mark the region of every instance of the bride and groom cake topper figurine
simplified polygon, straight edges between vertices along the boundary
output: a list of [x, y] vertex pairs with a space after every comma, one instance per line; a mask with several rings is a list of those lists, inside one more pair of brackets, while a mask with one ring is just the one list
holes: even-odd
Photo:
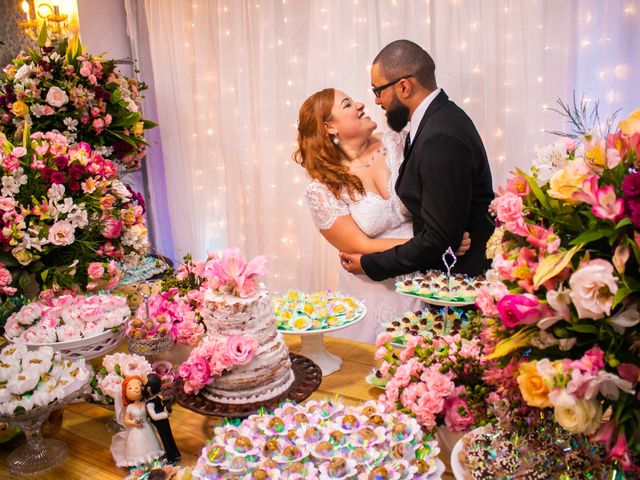
[[160, 394], [161, 386], [161, 379], [157, 374], [151, 373], [144, 380], [139, 376], [134, 375], [125, 378], [121, 386], [122, 392], [121, 396], [115, 399], [116, 419], [125, 427], [125, 431], [115, 434], [112, 439], [111, 448], [112, 455], [118, 467], [131, 467], [149, 463], [164, 456], [168, 464], [174, 464], [180, 460], [181, 456], [174, 440], [168, 418], [169, 413]]

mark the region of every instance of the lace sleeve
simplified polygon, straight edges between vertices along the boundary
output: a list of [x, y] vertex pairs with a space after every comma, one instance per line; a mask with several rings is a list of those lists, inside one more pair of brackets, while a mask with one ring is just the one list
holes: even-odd
[[311, 212], [312, 218], [317, 228], [321, 230], [326, 230], [332, 227], [337, 217], [342, 216], [349, 215], [350, 213], [348, 205], [342, 199], [338, 199], [321, 183], [314, 181], [307, 186], [305, 193], [305, 200], [308, 207]]

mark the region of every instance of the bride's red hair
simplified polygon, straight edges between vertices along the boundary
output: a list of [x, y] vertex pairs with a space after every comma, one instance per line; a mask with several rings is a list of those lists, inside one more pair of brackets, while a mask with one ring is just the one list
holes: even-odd
[[355, 175], [351, 174], [348, 168], [341, 164], [339, 149], [333, 144], [324, 124], [331, 119], [331, 113], [335, 98], [335, 89], [329, 88], [315, 93], [305, 100], [299, 111], [298, 130], [298, 147], [293, 157], [295, 161], [305, 168], [310, 177], [326, 185], [337, 199], [344, 187], [353, 200], [355, 192], [365, 195], [365, 189], [360, 179]]
[[140, 382], [142, 387], [144, 386], [144, 382], [142, 378], [140, 376], [136, 375], [132, 375], [127, 377], [123, 380], [121, 388], [122, 388], [122, 398], [123, 406], [126, 406], [133, 402], [127, 398], [126, 393], [127, 386], [131, 381], [136, 380]]

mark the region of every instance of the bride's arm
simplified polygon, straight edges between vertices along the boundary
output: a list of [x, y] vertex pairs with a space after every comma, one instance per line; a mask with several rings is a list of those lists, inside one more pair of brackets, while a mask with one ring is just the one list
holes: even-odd
[[367, 236], [357, 225], [350, 215], [345, 215], [337, 218], [329, 229], [319, 231], [330, 243], [340, 251], [350, 253], [358, 253], [362, 254], [373, 253], [384, 251], [406, 242], [409, 239], [393, 238], [381, 238], [373, 239]]

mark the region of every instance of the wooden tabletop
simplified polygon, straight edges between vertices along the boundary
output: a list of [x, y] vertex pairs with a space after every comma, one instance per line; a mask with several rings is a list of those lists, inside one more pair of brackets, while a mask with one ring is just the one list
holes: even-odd
[[[62, 427], [54, 436], [68, 444], [68, 456], [59, 466], [42, 474], [29, 477], [34, 479], [51, 480], [103, 480], [120, 479], [127, 475], [126, 470], [116, 468], [109, 449], [112, 435], [106, 430], [105, 425], [113, 416], [113, 412], [102, 407], [85, 403], [66, 406], [64, 413]], [[364, 378], [369, 373], [374, 362], [374, 346], [367, 344], [329, 337], [325, 337], [325, 343], [329, 351], [341, 357], [344, 363], [339, 371], [324, 378], [319, 389], [310, 398], [341, 398], [346, 404], [358, 404], [371, 399], [376, 399], [381, 392], [365, 383]], [[181, 466], [195, 465], [197, 459], [203, 446], [212, 435], [214, 419], [196, 414], [176, 405], [171, 416], [171, 426], [178, 446], [182, 454]], [[25, 441], [22, 435], [8, 443], [0, 445], [0, 480], [13, 478], [7, 470], [6, 459], [10, 452]], [[292, 352], [297, 353], [300, 348], [300, 341], [298, 336], [287, 336], [287, 343]], [[448, 467], [448, 459], [440, 457]], [[448, 475], [442, 478], [454, 478]]]

